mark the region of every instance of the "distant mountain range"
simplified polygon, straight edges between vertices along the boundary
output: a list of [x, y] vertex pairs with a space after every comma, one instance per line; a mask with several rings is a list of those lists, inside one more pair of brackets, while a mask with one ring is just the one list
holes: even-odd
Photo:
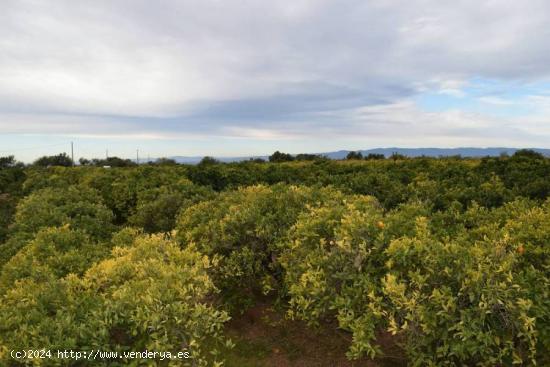
[[[410, 157], [418, 157], [422, 156], [433, 157], [438, 157], [455, 156], [459, 155], [463, 157], [475, 157], [498, 156], [504, 153], [510, 155], [514, 154], [519, 148], [494, 147], [488, 148], [475, 148], [471, 147], [451, 148], [400, 148], [394, 147], [392, 148], [380, 148], [364, 150], [360, 150], [363, 156], [370, 154], [382, 154], [387, 157], [395, 153]], [[173, 156], [168, 158], [170, 158], [179, 163], [192, 164], [196, 164], [200, 162], [203, 156]], [[269, 156], [264, 156], [227, 157], [213, 157], [222, 162], [238, 162], [256, 158], [267, 160]], [[348, 150], [339, 150], [339, 151], [320, 153], [314, 153], [332, 159], [344, 159], [350, 151]], [[528, 148], [549, 157], [550, 157], [550, 149], [532, 148]]]
[[[388, 157], [395, 153], [410, 157], [419, 157], [423, 156], [432, 157], [442, 157], [455, 156], [459, 155], [463, 157], [475, 157], [498, 156], [504, 153], [511, 155], [521, 149], [517, 148], [507, 148], [505, 147], [483, 148], [463, 147], [457, 148], [395, 148], [379, 148], [367, 150], [360, 150], [364, 157], [369, 154], [382, 154]], [[344, 159], [350, 151], [342, 150], [343, 151], [332, 152], [323, 154], [332, 159]], [[550, 157], [550, 149], [528, 148], [549, 157]]]

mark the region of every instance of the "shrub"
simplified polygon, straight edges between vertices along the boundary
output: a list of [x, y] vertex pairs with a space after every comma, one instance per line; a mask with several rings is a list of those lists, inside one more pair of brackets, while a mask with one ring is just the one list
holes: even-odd
[[[191, 358], [172, 362], [178, 365], [203, 366], [211, 363], [221, 365], [220, 348], [232, 345], [222, 334], [223, 325], [229, 318], [225, 312], [216, 310], [209, 301], [216, 290], [207, 273], [211, 263], [207, 257], [198, 253], [192, 246], [182, 250], [174, 243], [158, 236], [150, 237], [143, 236], [136, 239], [132, 246], [114, 249], [111, 257], [94, 265], [81, 277], [74, 273], [58, 278], [59, 273], [45, 271], [41, 278], [21, 278], [0, 299], [0, 360], [8, 364], [10, 349], [73, 349], [83, 351], [97, 350], [121, 352], [151, 350], [175, 353], [187, 351]], [[119, 362], [108, 360], [94, 362], [94, 365], [119, 365], [151, 363], [151, 360], [123, 360]], [[32, 360], [36, 364], [48, 364], [71, 365], [74, 361], [56, 359], [54, 355], [52, 360]]]
[[60, 278], [70, 273], [81, 275], [96, 261], [108, 256], [110, 246], [103, 243], [94, 243], [85, 232], [78, 230], [71, 230], [68, 225], [60, 228], [47, 228], [40, 231], [33, 240], [26, 245], [2, 267], [0, 274], [0, 295], [15, 284], [18, 279], [30, 278], [39, 281], [45, 276], [52, 276]]
[[[401, 341], [412, 365], [418, 366], [469, 365], [495, 366], [547, 361], [549, 313], [548, 288], [548, 256], [543, 256], [549, 220], [540, 209], [534, 209], [521, 202], [491, 211], [475, 209], [462, 215], [454, 212], [466, 226], [457, 226], [446, 236], [441, 233], [441, 223], [431, 224], [422, 214], [428, 209], [418, 204], [406, 204], [384, 215], [376, 201], [367, 197], [357, 197], [335, 205], [317, 207], [303, 213], [290, 231], [280, 259], [284, 272], [284, 283], [289, 299], [289, 317], [303, 319], [314, 325], [336, 319], [340, 328], [350, 331], [353, 337], [348, 357], [378, 356], [382, 352], [375, 343], [378, 330], [387, 329]], [[487, 218], [476, 226], [467, 222], [476, 217]], [[527, 255], [530, 250], [535, 253], [531, 258]]]
[[308, 205], [327, 200], [336, 200], [343, 195], [332, 189], [314, 189], [294, 186], [276, 185], [271, 187], [261, 186], [254, 186], [220, 194], [216, 199], [200, 203], [182, 212], [178, 220], [177, 231], [178, 241], [183, 245], [194, 243], [201, 252], [219, 259], [219, 266], [213, 270], [216, 283], [224, 292], [224, 296], [230, 297], [238, 303], [262, 288], [261, 282], [266, 286], [273, 286], [279, 273], [277, 264], [278, 250], [276, 243], [286, 236], [286, 231], [293, 225], [299, 215]]
[[180, 184], [171, 186], [164, 186], [143, 191], [138, 193], [137, 205], [134, 213], [129, 219], [130, 224], [141, 227], [148, 233], [167, 232], [172, 231], [175, 227], [176, 218], [180, 210], [188, 208], [194, 204], [207, 199], [213, 199], [214, 193], [211, 189], [193, 184], [188, 181], [184, 181]]
[[[368, 300], [379, 288], [384, 264], [383, 252], [385, 247], [384, 232], [387, 228], [383, 220], [383, 212], [377, 200], [372, 197], [358, 196], [327, 205], [316, 207], [302, 214], [290, 231], [289, 240], [285, 243], [281, 261], [284, 272], [284, 284], [289, 297], [289, 307], [288, 316], [305, 320], [312, 324], [337, 318], [340, 327], [353, 333], [354, 342], [350, 356], [358, 356], [365, 353], [372, 357], [379, 353], [378, 349], [369, 342], [374, 339], [378, 322], [376, 314], [369, 309]], [[361, 320], [360, 327], [357, 320]]]
[[505, 237], [495, 242], [491, 240], [473, 244], [436, 240], [431, 236], [425, 219], [419, 218], [416, 237], [394, 240], [386, 251], [388, 272], [384, 278], [379, 308], [389, 321], [389, 330], [394, 334], [403, 335], [405, 348], [412, 364], [416, 366], [433, 365], [475, 365], [492, 366], [500, 364], [535, 363], [537, 338], [533, 305], [528, 292], [520, 286], [520, 276], [516, 271], [517, 255], [514, 245]]
[[22, 200], [18, 204], [9, 240], [1, 246], [0, 266], [6, 262], [33, 238], [36, 233], [42, 229], [49, 227], [68, 225], [72, 228], [85, 232], [94, 239], [107, 240], [114, 228], [111, 222], [113, 218], [111, 211], [104, 206], [101, 199], [95, 190], [72, 186], [66, 189], [47, 188], [34, 192]]

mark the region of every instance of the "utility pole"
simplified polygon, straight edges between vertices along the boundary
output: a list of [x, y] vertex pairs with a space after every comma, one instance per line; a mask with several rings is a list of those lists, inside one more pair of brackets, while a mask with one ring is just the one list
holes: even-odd
[[106, 160], [108, 160], [108, 149], [106, 149]]
[[76, 165], [75, 164], [74, 161], [74, 152], [73, 147], [73, 143], [71, 140], [71, 152], [72, 166]]
[[139, 166], [139, 149], [136, 149], [136, 162]]

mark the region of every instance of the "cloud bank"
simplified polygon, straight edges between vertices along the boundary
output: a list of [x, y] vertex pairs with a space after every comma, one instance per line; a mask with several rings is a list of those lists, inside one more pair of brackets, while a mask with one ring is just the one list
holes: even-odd
[[53, 1], [6, 0], [0, 18], [0, 134], [48, 134], [72, 136], [177, 139], [199, 137], [299, 141], [310, 139], [364, 139], [401, 142], [406, 146], [444, 145], [545, 145], [550, 136], [549, 118], [550, 80], [550, 2], [541, 0], [436, 1], [358, 0], [205, 1], [137, 0]]

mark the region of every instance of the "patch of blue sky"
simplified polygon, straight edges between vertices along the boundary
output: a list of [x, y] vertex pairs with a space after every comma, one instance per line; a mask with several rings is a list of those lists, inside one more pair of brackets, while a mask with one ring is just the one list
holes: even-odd
[[468, 80], [460, 90], [452, 92], [441, 90], [428, 91], [419, 95], [415, 99], [416, 104], [425, 111], [434, 112], [441, 112], [455, 110], [503, 118], [510, 118], [526, 116], [536, 113], [538, 109], [536, 102], [530, 97], [537, 96], [550, 96], [550, 83], [546, 82], [503, 81], [479, 78]]

